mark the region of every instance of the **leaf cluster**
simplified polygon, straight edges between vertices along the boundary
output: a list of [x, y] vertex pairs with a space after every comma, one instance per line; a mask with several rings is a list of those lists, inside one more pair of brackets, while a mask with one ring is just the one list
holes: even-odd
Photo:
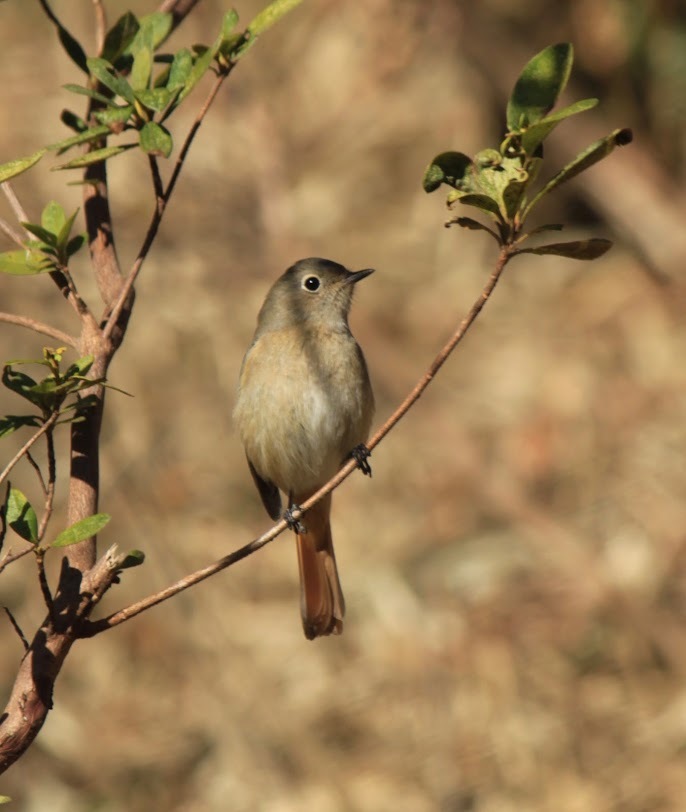
[[[534, 187], [543, 163], [543, 142], [562, 121], [596, 107], [598, 99], [585, 99], [551, 113], [567, 84], [573, 64], [573, 46], [567, 42], [546, 47], [528, 62], [515, 84], [506, 109], [507, 131], [498, 149], [485, 149], [472, 158], [461, 152], [449, 151], [437, 155], [426, 170], [422, 185], [426, 192], [432, 192], [444, 184], [452, 188], [446, 200], [450, 209], [456, 202], [478, 209], [492, 220], [491, 227], [469, 217], [457, 217], [448, 223], [486, 231], [501, 245], [519, 245], [534, 234], [563, 228], [558, 224], [546, 224], [527, 234], [523, 233], [523, 225], [534, 208], [552, 191], [609, 155], [615, 147], [630, 143], [633, 137], [630, 130], [618, 129], [588, 146], [540, 188]], [[533, 248], [518, 248], [514, 253], [556, 254], [576, 259], [595, 259], [611, 247], [610, 240], [589, 240], [550, 244]]]

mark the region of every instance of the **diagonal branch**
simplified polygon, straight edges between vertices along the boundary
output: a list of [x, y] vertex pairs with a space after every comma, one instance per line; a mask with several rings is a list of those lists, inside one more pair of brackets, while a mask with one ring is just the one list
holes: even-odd
[[0, 475], [0, 484], [5, 480], [13, 468], [17, 463], [35, 443], [41, 436], [50, 431], [57, 421], [60, 415], [59, 411], [55, 411], [51, 415], [41, 427], [29, 439], [21, 448], [10, 461]]
[[[168, 587], [100, 620], [83, 624], [78, 636], [91, 637], [126, 621], [249, 556], [279, 536], [289, 526], [283, 518], [261, 536], [215, 562], [181, 579]], [[367, 443], [371, 452], [398, 423], [422, 395], [442, 366], [470, 328], [491, 296], [507, 264], [512, 257], [515, 249], [513, 245], [503, 245], [495, 266], [479, 297], [474, 303], [460, 325], [437, 355], [427, 370], [404, 400]], [[321, 488], [292, 513], [292, 518], [297, 520], [325, 496], [339, 486], [358, 466], [358, 462], [351, 459]]]
[[56, 328], [29, 317], [2, 312], [0, 312], [0, 322], [21, 326], [47, 336], [53, 338], [61, 344], [73, 347], [77, 347], [77, 340], [73, 337]]

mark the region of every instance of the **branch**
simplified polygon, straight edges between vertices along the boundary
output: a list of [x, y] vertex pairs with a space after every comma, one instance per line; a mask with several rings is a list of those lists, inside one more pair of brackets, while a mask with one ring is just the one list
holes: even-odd
[[22, 248], [25, 248], [23, 239], [20, 233], [14, 230], [8, 222], [2, 218], [0, 218], [0, 229], [15, 243]]
[[[283, 518], [261, 536], [204, 568], [183, 578], [166, 588], [100, 620], [85, 624], [79, 631], [79, 636], [90, 637], [119, 625], [247, 557], [278, 537], [289, 525]], [[368, 442], [367, 447], [370, 451], [377, 446], [404, 416], [424, 392], [452, 352], [468, 331], [491, 296], [507, 264], [512, 257], [515, 250], [514, 246], [504, 245], [501, 249], [496, 265], [481, 293], [455, 332], [437, 355], [429, 368], [404, 400]], [[326, 495], [339, 486], [358, 466], [358, 462], [351, 459], [321, 488], [292, 513], [293, 519], [297, 520]]]
[[20, 559], [34, 550], [32, 545], [17, 553], [11, 554], [9, 550], [0, 562], [0, 574], [7, 567], [15, 561]]
[[67, 334], [58, 329], [29, 317], [0, 312], [0, 322], [21, 326], [52, 338], [59, 342], [62, 345], [73, 347], [77, 347], [77, 341], [74, 337]]
[[55, 411], [41, 427], [21, 448], [10, 461], [0, 475], [0, 484], [4, 481], [16, 464], [41, 436], [50, 430], [55, 424], [60, 416], [58, 411]]

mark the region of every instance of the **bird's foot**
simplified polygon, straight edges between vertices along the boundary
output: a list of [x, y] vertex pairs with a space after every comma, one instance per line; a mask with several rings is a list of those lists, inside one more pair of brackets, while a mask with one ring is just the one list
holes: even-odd
[[293, 512], [301, 510], [298, 504], [292, 503], [283, 513], [283, 518], [286, 522], [289, 528], [299, 535], [307, 534], [307, 529], [299, 519], [294, 517]]
[[371, 455], [371, 452], [364, 443], [361, 443], [352, 450], [350, 456], [356, 461], [359, 468], [364, 475], [371, 477], [372, 475], [372, 470], [368, 460]]

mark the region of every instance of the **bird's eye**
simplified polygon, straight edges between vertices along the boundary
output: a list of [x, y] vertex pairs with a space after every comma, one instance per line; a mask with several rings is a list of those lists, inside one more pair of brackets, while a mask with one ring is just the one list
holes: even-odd
[[321, 283], [319, 278], [313, 275], [309, 275], [304, 279], [302, 284], [303, 288], [310, 292], [316, 292], [319, 288]]

